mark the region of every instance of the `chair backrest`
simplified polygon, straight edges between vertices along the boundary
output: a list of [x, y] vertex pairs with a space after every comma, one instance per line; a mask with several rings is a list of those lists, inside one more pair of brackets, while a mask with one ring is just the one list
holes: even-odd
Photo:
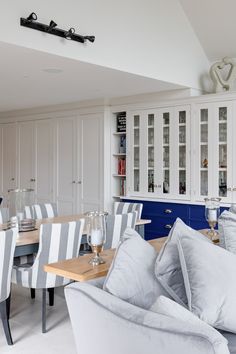
[[57, 216], [58, 216], [58, 214], [57, 207], [55, 203], [47, 203], [43, 204], [37, 204], [33, 205], [34, 215], [34, 217], [37, 219], [50, 218]]
[[55, 287], [67, 284], [70, 280], [50, 273], [46, 273], [43, 268], [45, 264], [57, 262], [61, 260], [69, 259], [78, 256], [79, 252], [84, 224], [84, 219], [62, 224], [43, 224], [40, 226], [39, 249], [33, 265], [31, 268], [32, 272], [29, 276], [31, 279], [31, 288], [46, 288]]
[[25, 206], [24, 211], [24, 218], [29, 219], [33, 219], [35, 218], [34, 207], [32, 206]]
[[126, 214], [132, 212], [137, 211], [138, 215], [137, 217], [139, 221], [140, 218], [141, 219], [142, 210], [143, 208], [143, 204], [141, 203], [137, 203], [119, 202], [115, 202], [114, 205], [114, 214]]
[[10, 293], [11, 277], [12, 269], [13, 265], [13, 261], [17, 235], [18, 233], [16, 228], [5, 231], [0, 231], [0, 302], [4, 301], [8, 298]]
[[9, 209], [7, 208], [0, 208], [0, 224], [7, 223], [5, 222], [9, 221]]
[[126, 228], [129, 227], [134, 229], [135, 227], [136, 222], [137, 218], [137, 213], [135, 210], [134, 212], [125, 214], [108, 215], [106, 218], [106, 242], [103, 249], [116, 248]]
[[4, 198], [0, 196], [0, 206], [1, 204], [3, 199]]

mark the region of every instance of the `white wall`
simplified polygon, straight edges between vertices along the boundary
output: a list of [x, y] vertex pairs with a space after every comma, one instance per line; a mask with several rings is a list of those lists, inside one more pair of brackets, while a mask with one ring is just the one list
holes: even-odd
[[[201, 79], [208, 72], [209, 62], [182, 9], [177, 0], [83, 0], [20, 0], [0, 0], [1, 9], [0, 16], [0, 41], [35, 49], [82, 61], [112, 68], [194, 88], [201, 88]], [[58, 27], [63, 28], [75, 27], [77, 33], [96, 35], [96, 41], [85, 45], [67, 40], [19, 26], [20, 17], [27, 17], [32, 11], [37, 12], [39, 22], [49, 23], [51, 19], [58, 23]]]

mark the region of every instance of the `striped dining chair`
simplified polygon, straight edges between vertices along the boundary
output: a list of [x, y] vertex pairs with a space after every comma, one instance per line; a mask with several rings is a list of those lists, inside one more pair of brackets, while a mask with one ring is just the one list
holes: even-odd
[[134, 230], [137, 219], [137, 212], [135, 211], [130, 213], [124, 214], [110, 215], [106, 216], [106, 242], [103, 249], [116, 248], [118, 244], [121, 239], [124, 232], [127, 227], [133, 228]]
[[119, 202], [115, 202], [114, 205], [114, 214], [124, 214], [132, 212], [137, 211], [138, 215], [137, 218], [138, 220], [141, 219], [142, 210], [143, 208], [143, 204], [141, 203], [137, 203]]
[[0, 231], [0, 313], [4, 330], [8, 345], [12, 345], [13, 343], [9, 323], [10, 301], [11, 274], [12, 272], [14, 252], [15, 250], [17, 234], [17, 229], [11, 229], [6, 231]]
[[47, 203], [43, 204], [37, 204], [33, 205], [34, 215], [35, 219], [51, 218], [54, 217], [58, 216], [57, 205], [54, 203]]
[[52, 263], [78, 256], [81, 242], [83, 227], [84, 229], [84, 219], [80, 220], [62, 224], [43, 224], [40, 226], [39, 249], [33, 265], [28, 264], [13, 267], [12, 280], [13, 283], [32, 289], [42, 289], [42, 332], [46, 333], [46, 291], [48, 288], [49, 294], [49, 305], [53, 307], [53, 302], [54, 288], [66, 285], [70, 282], [70, 280], [44, 271], [44, 264]]
[[5, 222], [9, 221], [9, 208], [0, 208], [0, 224], [7, 223]]

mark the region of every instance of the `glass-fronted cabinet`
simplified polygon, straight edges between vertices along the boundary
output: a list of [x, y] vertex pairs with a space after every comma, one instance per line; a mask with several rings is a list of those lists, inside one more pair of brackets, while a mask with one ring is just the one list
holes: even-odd
[[211, 103], [198, 105], [197, 110], [198, 114], [196, 134], [198, 138], [197, 145], [197, 156], [198, 154], [196, 171], [198, 176], [197, 181], [197, 200], [202, 200], [206, 197], [220, 197], [225, 202], [231, 202], [232, 200], [233, 183], [232, 176], [232, 155], [233, 151], [232, 142], [232, 102], [223, 102], [221, 103]]
[[130, 127], [129, 139], [131, 143], [130, 148], [132, 155], [130, 159], [131, 163], [129, 167], [131, 178], [131, 182], [130, 195], [147, 196], [151, 197], [188, 199], [190, 194], [189, 178], [190, 172], [190, 161], [189, 157], [190, 149], [190, 128], [189, 124], [190, 106], [178, 108], [168, 108], [152, 110], [145, 110], [138, 112], [134, 112], [129, 115]]

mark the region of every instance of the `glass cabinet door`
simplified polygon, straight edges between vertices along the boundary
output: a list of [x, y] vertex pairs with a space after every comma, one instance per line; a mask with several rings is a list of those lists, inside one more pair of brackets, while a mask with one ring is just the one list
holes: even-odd
[[208, 109], [203, 107], [200, 111], [200, 162], [199, 166], [200, 176], [200, 195], [205, 197], [208, 196], [208, 143]]
[[219, 134], [218, 139], [219, 148], [218, 165], [218, 189], [219, 197], [227, 197], [227, 114], [227, 107], [219, 107], [218, 110], [218, 130]]
[[133, 188], [135, 192], [139, 192], [140, 188], [140, 116], [138, 115], [134, 115], [133, 118]]
[[155, 132], [154, 127], [154, 114], [148, 114], [147, 130], [148, 146], [148, 180], [147, 191], [150, 193], [154, 193], [154, 171], [155, 157], [154, 146], [155, 142], [154, 133]]
[[179, 194], [184, 195], [186, 194], [186, 186], [187, 182], [186, 177], [186, 146], [187, 138], [186, 123], [187, 125], [186, 116], [186, 111], [179, 111], [178, 119], [179, 139]]
[[162, 140], [163, 160], [163, 185], [162, 183], [163, 194], [169, 194], [170, 192], [170, 113], [165, 111], [162, 115], [162, 125], [163, 123]]

